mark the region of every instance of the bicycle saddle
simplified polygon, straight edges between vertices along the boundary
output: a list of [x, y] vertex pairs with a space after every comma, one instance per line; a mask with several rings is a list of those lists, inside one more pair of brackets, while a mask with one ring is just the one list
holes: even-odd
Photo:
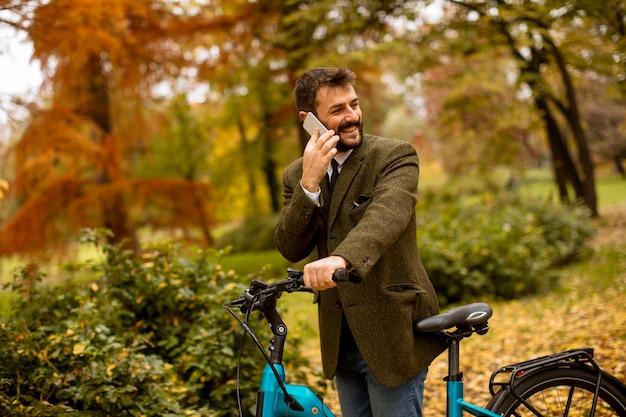
[[492, 308], [487, 304], [482, 302], [478, 302], [463, 306], [454, 308], [444, 313], [429, 317], [424, 318], [419, 320], [414, 323], [414, 330], [421, 332], [431, 332], [448, 329], [453, 327], [466, 326], [480, 326], [486, 323], [493, 313]]

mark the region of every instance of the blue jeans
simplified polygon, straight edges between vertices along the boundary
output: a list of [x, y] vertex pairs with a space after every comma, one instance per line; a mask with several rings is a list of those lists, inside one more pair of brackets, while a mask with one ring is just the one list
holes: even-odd
[[336, 377], [336, 383], [342, 415], [342, 417], [422, 417], [424, 386], [428, 368], [426, 368], [411, 380], [397, 387], [389, 387], [382, 384], [375, 379], [356, 346], [352, 344], [342, 345]]

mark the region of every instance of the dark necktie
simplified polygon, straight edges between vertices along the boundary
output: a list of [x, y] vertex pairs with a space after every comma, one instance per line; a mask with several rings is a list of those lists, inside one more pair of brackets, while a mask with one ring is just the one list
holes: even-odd
[[336, 182], [339, 174], [339, 170], [338, 169], [339, 163], [334, 159], [332, 159], [331, 162], [332, 172], [329, 183], [330, 193], [332, 194], [333, 189]]

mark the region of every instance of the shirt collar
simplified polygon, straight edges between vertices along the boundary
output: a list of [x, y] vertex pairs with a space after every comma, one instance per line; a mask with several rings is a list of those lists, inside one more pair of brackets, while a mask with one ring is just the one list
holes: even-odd
[[337, 153], [334, 158], [338, 163], [340, 167], [341, 167], [349, 156], [350, 156], [354, 149], [349, 149], [348, 151]]

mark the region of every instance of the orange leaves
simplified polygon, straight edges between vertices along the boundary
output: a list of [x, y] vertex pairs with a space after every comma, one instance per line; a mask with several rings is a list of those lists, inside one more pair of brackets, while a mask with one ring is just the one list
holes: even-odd
[[52, 242], [66, 236], [68, 232], [59, 222], [67, 218], [67, 207], [68, 201], [81, 194], [82, 182], [70, 174], [48, 179], [46, 187], [33, 193], [13, 216], [0, 230], [0, 255], [11, 255], [17, 253], [33, 254], [41, 251], [48, 246], [48, 242]]
[[0, 200], [3, 200], [8, 192], [10, 187], [9, 183], [6, 179], [0, 178]]
[[206, 217], [210, 211], [208, 205], [210, 198], [210, 189], [208, 185], [179, 179], [143, 179], [133, 181], [134, 197], [134, 203], [142, 207], [143, 222], [157, 228], [164, 227], [181, 227], [197, 225], [201, 222], [211, 220]]

